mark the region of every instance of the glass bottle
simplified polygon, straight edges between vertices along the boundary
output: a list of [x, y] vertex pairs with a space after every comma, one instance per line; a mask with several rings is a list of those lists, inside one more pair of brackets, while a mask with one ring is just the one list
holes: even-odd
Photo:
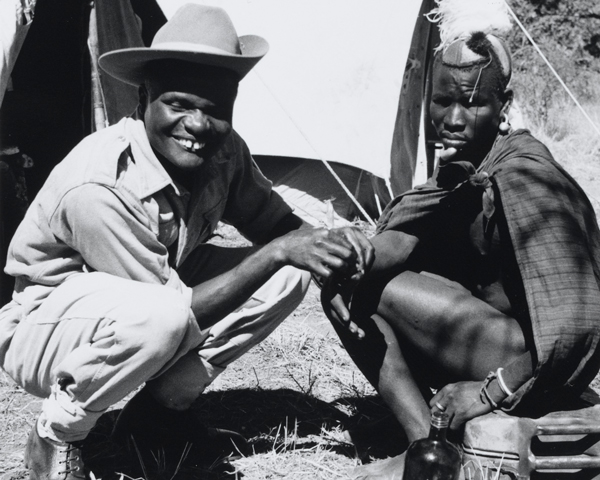
[[403, 480], [458, 480], [461, 466], [461, 455], [457, 447], [445, 440], [449, 422], [448, 415], [435, 410], [432, 414], [429, 436], [412, 442], [406, 451]]

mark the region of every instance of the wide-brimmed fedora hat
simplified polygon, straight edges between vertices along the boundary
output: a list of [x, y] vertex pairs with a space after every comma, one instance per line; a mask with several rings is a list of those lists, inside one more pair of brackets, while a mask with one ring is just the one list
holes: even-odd
[[267, 52], [269, 47], [267, 41], [260, 36], [252, 35], [238, 36], [229, 15], [222, 8], [190, 3], [179, 8], [169, 21], [158, 30], [150, 47], [127, 48], [108, 52], [100, 57], [99, 62], [100, 67], [115, 78], [136, 86], [142, 84], [146, 78], [145, 67], [150, 62], [169, 59], [225, 68], [237, 73], [241, 80]]

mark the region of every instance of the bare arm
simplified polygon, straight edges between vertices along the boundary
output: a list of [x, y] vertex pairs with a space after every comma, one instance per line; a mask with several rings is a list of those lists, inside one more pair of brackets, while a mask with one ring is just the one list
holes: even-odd
[[[402, 271], [408, 258], [418, 243], [418, 238], [400, 231], [389, 230], [376, 235], [370, 239], [374, 250], [374, 258], [371, 266], [359, 280], [367, 284], [375, 279], [390, 278]], [[324, 284], [321, 296], [321, 303], [326, 314], [330, 320], [335, 321], [343, 326], [359, 339], [363, 338], [365, 333], [351, 318], [349, 305], [358, 281], [345, 279], [332, 275]]]
[[416, 237], [400, 231], [388, 230], [375, 236], [370, 239], [375, 251], [375, 259], [368, 275], [369, 277], [373, 276], [394, 275], [402, 271], [406, 262], [419, 241]]
[[308, 228], [300, 228], [275, 239], [256, 251], [250, 254], [230, 270], [193, 287], [192, 302], [192, 309], [201, 328], [205, 328], [213, 324], [225, 315], [231, 312], [246, 300], [276, 272], [286, 264], [311, 272], [324, 278], [329, 278], [334, 272], [344, 275], [359, 275], [361, 261], [368, 264], [372, 255], [368, 240], [355, 231]]

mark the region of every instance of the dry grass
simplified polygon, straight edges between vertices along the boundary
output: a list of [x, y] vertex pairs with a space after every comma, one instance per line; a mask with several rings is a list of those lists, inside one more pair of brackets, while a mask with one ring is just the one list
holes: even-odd
[[[0, 369], [0, 431], [2, 435], [0, 442], [0, 479], [5, 480], [9, 478], [22, 478], [19, 471], [22, 467], [23, 451], [24, 442], [36, 415], [41, 405], [41, 401], [24, 393], [21, 389], [16, 386], [4, 372]], [[4, 477], [1, 475], [11, 471], [17, 471], [17, 476]]]
[[[248, 437], [256, 454], [235, 460], [231, 464], [248, 479], [300, 479], [311, 478], [332, 479], [349, 478], [348, 473], [358, 462], [359, 458], [374, 455], [380, 457], [398, 452], [401, 445], [364, 445], [361, 450], [349, 442], [344, 430], [366, 420], [386, 416], [387, 412], [370, 386], [356, 369], [339, 342], [331, 326], [320, 310], [317, 289], [312, 285], [307, 296], [298, 309], [266, 340], [230, 366], [211, 386], [195, 407], [198, 416], [209, 425], [241, 431]], [[0, 450], [0, 479], [5, 480], [26, 478], [22, 463], [22, 454], [27, 435], [42, 402], [20, 391], [5, 374], [0, 379], [0, 394], [2, 408], [0, 412], [0, 430], [3, 434]], [[191, 468], [182, 468], [176, 478], [209, 478], [207, 474], [190, 476]], [[108, 414], [95, 436], [101, 437], [114, 416]], [[174, 468], [169, 472], [151, 473], [148, 478], [171, 478]], [[103, 468], [113, 460], [114, 451], [105, 455]], [[118, 472], [123, 471], [121, 460], [116, 458], [114, 468]], [[157, 465], [146, 465], [146, 469], [161, 470], [158, 458]], [[109, 478], [105, 471], [95, 475]], [[120, 478], [115, 472], [110, 478]]]
[[[578, 108], [571, 103], [553, 107], [549, 112], [548, 121], [545, 125], [539, 125], [533, 120], [528, 122], [533, 133], [543, 142], [547, 145], [555, 157], [579, 183], [586, 192], [598, 216], [600, 216], [600, 135], [589, 122]], [[584, 108], [587, 114], [600, 130], [600, 106], [594, 105], [585, 105]]]

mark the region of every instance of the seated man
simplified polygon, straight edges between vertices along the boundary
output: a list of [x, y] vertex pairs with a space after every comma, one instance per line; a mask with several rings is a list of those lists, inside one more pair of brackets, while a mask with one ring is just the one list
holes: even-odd
[[[138, 115], [86, 137], [53, 171], [26, 214], [11, 243], [6, 271], [17, 279], [13, 299], [0, 312], [0, 365], [26, 392], [45, 398], [41, 413], [29, 437], [24, 458], [32, 479], [82, 479], [85, 471], [78, 446], [106, 410], [145, 382], [145, 387], [128, 403], [117, 422], [115, 435], [153, 446], [153, 442], [193, 444], [201, 454], [213, 447], [205, 429], [197, 425], [188, 408], [226, 366], [266, 337], [301, 301], [312, 273], [328, 277], [331, 273], [359, 277], [372, 261], [372, 246], [359, 231], [349, 228], [327, 231], [306, 226], [272, 190], [270, 182], [257, 169], [243, 140], [232, 129], [232, 112], [239, 82], [267, 51], [267, 43], [259, 36], [238, 37], [228, 16], [222, 9], [194, 4], [183, 6], [157, 34], [151, 47], [126, 49], [107, 53], [99, 60], [102, 68], [115, 77], [139, 87]], [[204, 244], [221, 220], [231, 223], [260, 248], [224, 249]]]
[[[510, 52], [502, 40], [493, 34], [477, 32], [449, 40], [436, 54], [434, 59], [430, 116], [445, 149], [434, 173], [427, 183], [396, 198], [384, 211], [373, 240], [376, 258], [372, 268], [353, 292], [351, 283], [327, 281], [322, 296], [323, 304], [350, 355], [387, 403], [410, 441], [425, 437], [429, 432], [430, 408], [448, 413], [453, 431], [470, 419], [499, 408], [513, 413], [539, 416], [549, 411], [577, 406], [581, 395], [600, 368], [600, 234], [592, 206], [575, 180], [556, 163], [548, 150], [526, 130], [512, 131], [506, 119], [514, 95], [508, 87], [511, 71]], [[360, 478], [401, 478], [403, 456], [357, 469]], [[343, 303], [351, 303], [350, 311], [337, 315]]]

